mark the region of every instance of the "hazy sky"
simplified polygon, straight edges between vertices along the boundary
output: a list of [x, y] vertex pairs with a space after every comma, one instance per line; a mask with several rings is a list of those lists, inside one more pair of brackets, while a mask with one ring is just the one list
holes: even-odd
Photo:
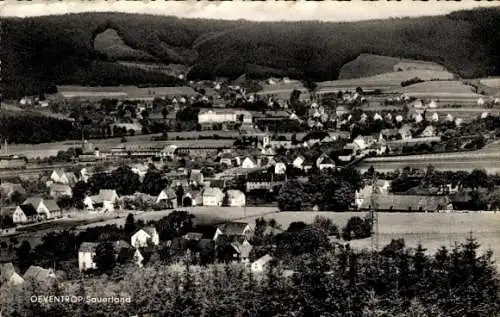
[[155, 1], [79, 0], [34, 0], [29, 2], [14, 0], [0, 1], [0, 16], [16, 16], [20, 17], [98, 11], [113, 11], [167, 15], [174, 15], [179, 17], [219, 19], [243, 19], [259, 21], [303, 20], [346, 21], [412, 16], [433, 15], [447, 14], [452, 11], [471, 8], [500, 5], [498, 1], [488, 2], [484, 1], [464, 0], [460, 2], [431, 0], [426, 2], [421, 1], [405, 0], [399, 2], [383, 0], [377, 1], [371, 1], [353, 0], [349, 2], [329, 1], [316, 2], [310, 1], [298, 1], [294, 2], [286, 1], [228, 1], [214, 2], [189, 0], [185, 1], [169, 1], [159, 0]]

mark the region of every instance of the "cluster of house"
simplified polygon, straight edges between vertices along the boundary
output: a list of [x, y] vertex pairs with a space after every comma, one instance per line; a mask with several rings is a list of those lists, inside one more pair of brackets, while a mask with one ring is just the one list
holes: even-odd
[[[200, 246], [212, 246], [214, 253], [216, 248], [221, 248], [218, 252], [224, 255], [226, 259], [232, 262], [238, 262], [246, 264], [254, 273], [260, 273], [264, 271], [272, 257], [268, 255], [263, 256], [250, 264], [250, 254], [253, 248], [250, 241], [255, 231], [250, 224], [241, 222], [229, 222], [217, 227], [212, 238], [203, 238], [203, 233], [193, 232], [186, 233], [181, 239], [191, 242], [186, 251], [189, 256], [194, 256], [199, 255]], [[151, 249], [160, 244], [159, 235], [155, 227], [151, 226], [139, 229], [131, 236], [130, 243], [122, 240], [111, 242], [117, 260], [133, 263], [141, 268], [144, 264], [144, 261]], [[78, 253], [78, 263], [80, 271], [86, 271], [96, 269], [97, 265], [95, 261], [96, 251], [100, 243], [92, 242], [85, 242], [80, 245]], [[275, 228], [267, 227], [263, 234], [276, 234], [282, 231]], [[166, 247], [172, 245], [172, 241], [166, 241]]]
[[[110, 242], [114, 250], [117, 262], [131, 262], [141, 267], [143, 266], [143, 262], [145, 258], [144, 252], [144, 248], [146, 248], [159, 245], [160, 240], [156, 228], [149, 226], [137, 230], [131, 237], [130, 243], [123, 240], [121, 240]], [[78, 253], [78, 264], [80, 272], [94, 269], [98, 268], [95, 262], [96, 249], [100, 245], [96, 242], [83, 242], [80, 246]]]
[[355, 207], [359, 210], [370, 210], [374, 209], [379, 211], [396, 212], [445, 212], [453, 210], [453, 205], [448, 196], [442, 195], [439, 196], [435, 195], [398, 195], [389, 193], [391, 184], [391, 182], [387, 180], [376, 180], [375, 183], [367, 184], [360, 190], [355, 192]]
[[7, 208], [2, 211], [3, 214], [8, 215], [12, 218], [14, 224], [24, 224], [31, 223], [39, 221], [48, 220], [58, 218], [62, 216], [62, 212], [60, 207], [59, 207], [54, 199], [44, 199], [41, 197], [30, 197], [17, 207], [13, 208]]
[[58, 278], [55, 271], [51, 268], [45, 268], [38, 266], [33, 265], [28, 268], [25, 273], [21, 275], [16, 269], [14, 265], [10, 262], [6, 263], [0, 263], [0, 287], [9, 286], [19, 286], [24, 284], [25, 282], [32, 281], [43, 284], [48, 284], [54, 281]]

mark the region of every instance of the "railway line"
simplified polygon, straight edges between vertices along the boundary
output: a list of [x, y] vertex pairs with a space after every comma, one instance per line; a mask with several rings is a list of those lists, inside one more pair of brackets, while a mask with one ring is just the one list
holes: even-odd
[[14, 177], [20, 175], [20, 174], [25, 175], [33, 175], [41, 173], [47, 171], [51, 171], [55, 169], [62, 168], [67, 168], [76, 166], [81, 167], [94, 166], [97, 162], [84, 162], [80, 163], [68, 163], [48, 165], [44, 166], [40, 166], [40, 164], [28, 163], [25, 167], [21, 168], [4, 169], [0, 169], [0, 178], [10, 177]]

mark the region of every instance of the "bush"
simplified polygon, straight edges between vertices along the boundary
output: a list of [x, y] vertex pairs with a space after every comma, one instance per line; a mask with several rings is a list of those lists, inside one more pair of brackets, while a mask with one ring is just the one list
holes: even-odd
[[404, 87], [412, 85], [418, 83], [424, 82], [424, 81], [417, 77], [415, 77], [406, 81], [401, 82], [401, 86]]
[[370, 237], [372, 233], [372, 220], [369, 218], [365, 218], [364, 220], [356, 216], [349, 219], [348, 223], [346, 225], [343, 229], [342, 235], [343, 239], [348, 241], [354, 239], [361, 239]]

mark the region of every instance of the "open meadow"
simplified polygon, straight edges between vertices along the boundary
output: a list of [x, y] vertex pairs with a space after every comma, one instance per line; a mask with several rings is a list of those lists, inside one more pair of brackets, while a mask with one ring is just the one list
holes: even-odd
[[355, 59], [343, 65], [339, 73], [339, 79], [348, 79], [371, 76], [379, 74], [398, 71], [415, 70], [429, 70], [446, 71], [445, 67], [436, 63], [427, 61], [408, 59], [372, 54], [362, 53]]
[[279, 82], [275, 84], [266, 84], [262, 85], [262, 90], [255, 93], [258, 95], [272, 95], [280, 99], [289, 100], [291, 93], [295, 90], [301, 91], [301, 98], [310, 99], [310, 94], [307, 88], [305, 88], [303, 84], [299, 81], [291, 81], [289, 82]]
[[500, 89], [500, 77], [489, 77], [491, 78], [486, 78], [480, 79], [480, 83], [487, 86], [494, 88], [496, 88]]
[[366, 171], [371, 167], [378, 171], [383, 172], [393, 171], [397, 169], [402, 169], [407, 166], [414, 168], [426, 169], [431, 164], [435, 169], [440, 170], [458, 171], [460, 170], [471, 171], [475, 169], [482, 169], [491, 174], [500, 173], [500, 151], [495, 147], [489, 147], [476, 151], [446, 153], [411, 155], [392, 156], [382, 157], [372, 157], [362, 160], [356, 167], [362, 173]]
[[94, 87], [75, 85], [62, 85], [57, 87], [59, 94], [66, 98], [83, 98], [100, 99], [105, 98], [128, 99], [153, 99], [157, 96], [194, 96], [198, 94], [190, 87], [186, 86], [167, 86], [142, 88], [135, 86], [92, 86]]
[[[428, 253], [432, 254], [442, 246], [451, 247], [456, 243], [464, 242], [471, 233], [481, 245], [480, 251], [483, 252], [489, 248], [493, 249], [495, 262], [500, 268], [500, 213], [396, 213], [378, 212], [378, 240], [380, 248], [386, 245], [393, 239], [403, 238], [407, 246], [416, 247], [420, 242], [426, 248]], [[311, 224], [316, 216], [327, 217], [340, 227], [345, 226], [349, 218], [355, 216], [364, 217], [368, 216], [368, 212], [346, 212], [342, 213], [326, 212], [283, 212], [264, 216], [265, 219], [275, 219], [285, 230], [292, 222], [301, 221]], [[371, 248], [371, 239], [349, 241], [352, 247], [360, 249]], [[248, 217], [247, 221], [254, 222], [257, 217]]]
[[[178, 210], [186, 210], [195, 216], [195, 224], [200, 225], [211, 225], [223, 223], [229, 221], [234, 221], [240, 219], [245, 219], [248, 217], [254, 217], [263, 216], [271, 214], [274, 214], [279, 210], [275, 207], [215, 207], [202, 206], [198, 207], [191, 207], [181, 208]], [[149, 211], [137, 213], [134, 216], [136, 220], [140, 219], [146, 222], [153, 220], [158, 220], [170, 214], [173, 210], [162, 210], [160, 211]], [[121, 226], [125, 224], [125, 216], [117, 219], [111, 219], [84, 225], [78, 227], [78, 229], [83, 229], [91, 227], [110, 225], [116, 224], [116, 225]]]
[[335, 92], [339, 90], [355, 90], [357, 86], [365, 90], [371, 90], [380, 89], [382, 92], [387, 91], [393, 91], [401, 89], [401, 82], [409, 80], [417, 77], [423, 80], [431, 80], [435, 79], [444, 80], [450, 80], [454, 78], [453, 74], [449, 72], [441, 70], [409, 70], [405, 71], [390, 72], [361, 78], [319, 82], [317, 90], [320, 93]]
[[477, 100], [484, 96], [477, 94], [472, 86], [466, 84], [461, 81], [453, 80], [449, 80], [447, 81], [428, 81], [415, 84], [405, 87], [401, 87], [392, 91], [394, 93], [398, 93], [421, 99], [433, 99], [441, 105], [454, 105], [473, 106], [477, 105]]

